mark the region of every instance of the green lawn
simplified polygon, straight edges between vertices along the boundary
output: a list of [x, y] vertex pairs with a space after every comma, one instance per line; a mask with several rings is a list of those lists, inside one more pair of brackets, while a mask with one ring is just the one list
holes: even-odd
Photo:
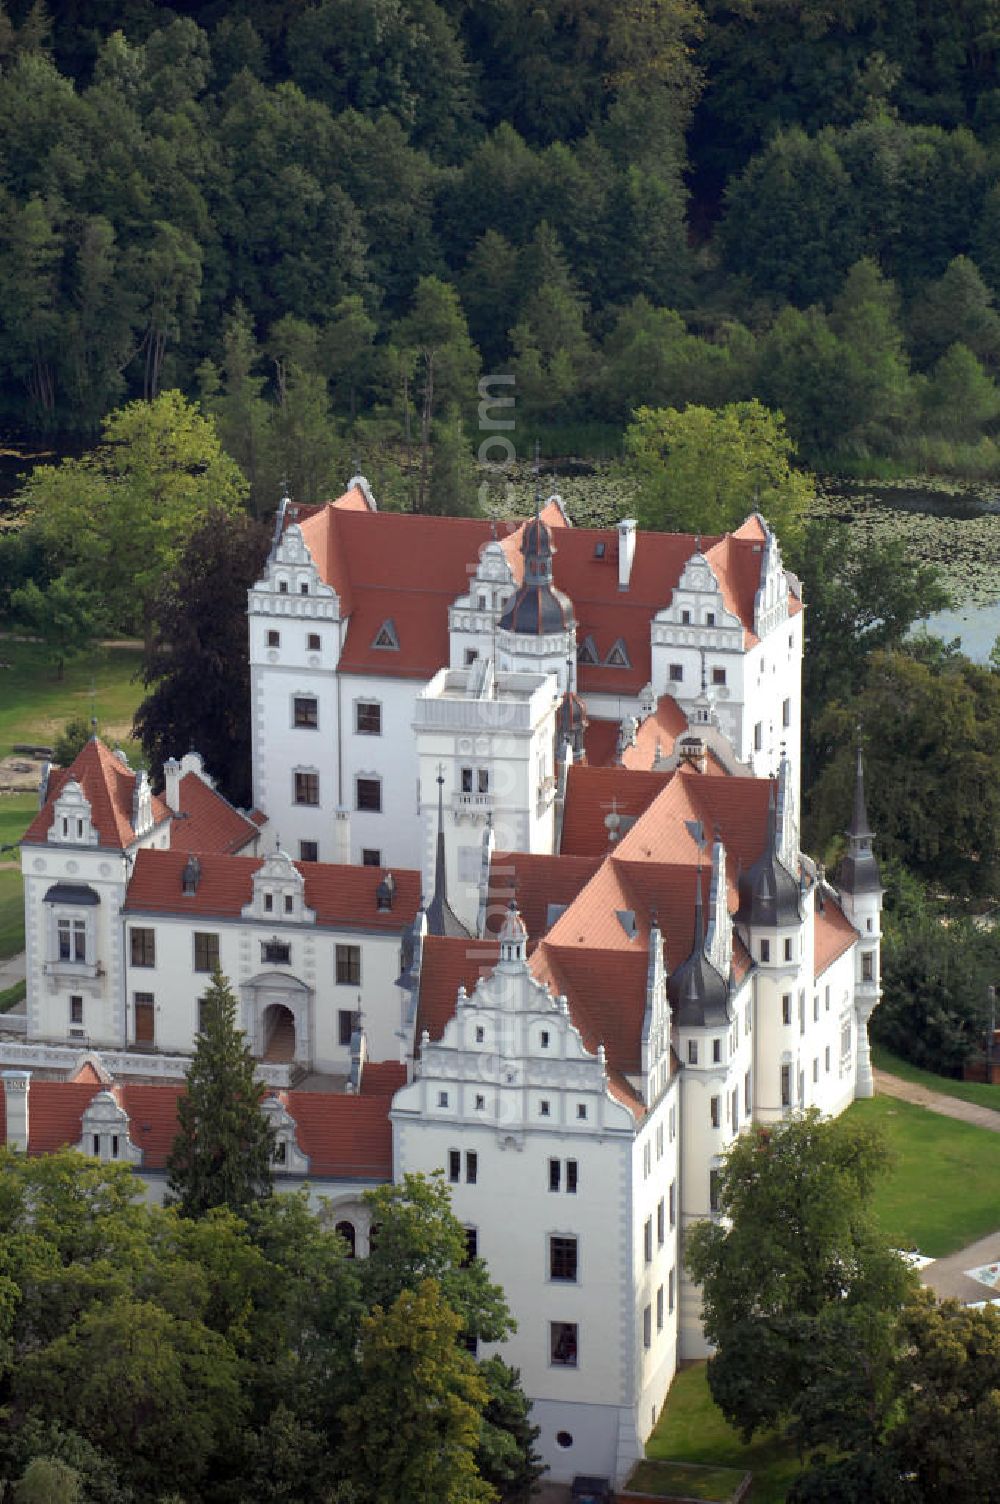
[[883, 1128], [897, 1160], [887, 1180], [878, 1187], [875, 1198], [880, 1223], [897, 1248], [915, 1249], [930, 1257], [943, 1257], [1000, 1227], [1000, 1133], [957, 1121], [887, 1096], [856, 1102], [847, 1110], [857, 1120], [876, 1122]]
[[712, 1399], [708, 1389], [705, 1363], [696, 1363], [678, 1372], [671, 1386], [668, 1397], [646, 1449], [648, 1458], [739, 1469], [753, 1473], [752, 1504], [783, 1504], [789, 1486], [801, 1469], [793, 1450], [772, 1433], [757, 1437], [748, 1445], [743, 1444], [738, 1434], [729, 1427]]
[[129, 736], [133, 712], [142, 695], [142, 685], [134, 679], [141, 663], [141, 652], [136, 649], [104, 649], [96, 646], [90, 654], [66, 666], [64, 681], [58, 681], [39, 644], [0, 639], [0, 692], [0, 758], [9, 754], [15, 743], [49, 744], [65, 723], [75, 717], [96, 715], [102, 730], [112, 739], [124, 740]]
[[4, 990], [0, 991], [0, 1014], [6, 1013], [26, 996], [26, 981], [21, 981]]
[[664, 1498], [683, 1497], [708, 1501], [712, 1504], [729, 1504], [745, 1476], [743, 1470], [714, 1466], [708, 1467], [696, 1464], [647, 1460], [638, 1463], [626, 1485], [627, 1491], [647, 1494]]
[[915, 1066], [897, 1056], [882, 1046], [874, 1046], [872, 1052], [873, 1062], [876, 1067], [907, 1081], [913, 1082], [946, 1095], [978, 1105], [990, 1107], [1000, 1112], [1000, 1085], [960, 1081], [938, 1075]]
[[[14, 850], [0, 853], [0, 959], [19, 952], [24, 946], [23, 909], [23, 894], [19, 853]], [[37, 794], [0, 795], [0, 846], [11, 845], [19, 840], [38, 807]]]

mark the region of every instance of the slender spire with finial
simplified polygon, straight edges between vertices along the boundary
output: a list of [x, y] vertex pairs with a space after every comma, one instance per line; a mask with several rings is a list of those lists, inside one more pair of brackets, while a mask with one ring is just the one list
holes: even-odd
[[436, 843], [435, 878], [433, 896], [426, 910], [428, 934], [458, 938], [469, 936], [469, 932], [453, 912], [447, 899], [447, 870], [444, 825], [443, 798], [444, 777], [443, 766], [439, 763], [437, 776], [438, 792], [438, 823]]
[[882, 891], [879, 867], [872, 848], [873, 832], [869, 822], [865, 800], [861, 732], [859, 724], [856, 757], [856, 771], [852, 818], [846, 833], [848, 840], [847, 848], [840, 867], [838, 879], [841, 890], [852, 895]]

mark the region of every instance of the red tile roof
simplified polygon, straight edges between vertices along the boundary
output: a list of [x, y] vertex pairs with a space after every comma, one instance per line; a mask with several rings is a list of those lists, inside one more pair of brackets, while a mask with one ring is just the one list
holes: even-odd
[[[95, 737], [87, 742], [68, 769], [52, 769], [45, 804], [32, 821], [21, 840], [26, 843], [45, 843], [53, 822], [55, 802], [67, 781], [74, 780], [80, 785], [90, 804], [92, 824], [98, 835], [100, 845], [122, 850], [137, 840], [132, 824], [133, 795], [137, 773]], [[154, 826], [170, 818], [170, 811], [162, 799], [154, 795], [152, 801]]]
[[515, 898], [529, 937], [529, 947], [546, 933], [549, 904], [569, 905], [601, 865], [599, 856], [569, 856], [533, 855], [521, 852], [494, 852], [490, 870], [487, 927], [492, 936], [498, 933], [511, 899]]
[[[253, 876], [265, 859], [210, 853], [200, 854], [200, 878], [195, 895], [184, 896], [181, 877], [189, 854], [186, 850], [142, 850], [138, 851], [124, 911], [187, 915], [208, 915], [222, 918], [239, 916], [252, 897]], [[379, 910], [375, 894], [384, 869], [320, 863], [295, 863], [305, 880], [304, 898], [306, 906], [315, 910], [320, 925], [399, 932], [414, 919], [421, 897], [421, 874], [407, 869], [392, 869], [396, 887], [392, 910]], [[279, 924], [282, 916], [273, 914], [268, 920]]]
[[602, 856], [609, 850], [609, 832], [604, 819], [614, 810], [621, 816], [638, 817], [669, 782], [673, 774], [635, 771], [617, 767], [594, 768], [584, 765], [573, 765], [569, 772], [561, 841], [561, 853], [582, 856]]
[[[625, 748], [621, 765], [629, 769], [650, 770], [658, 756], [669, 757], [673, 751], [676, 739], [690, 728], [687, 716], [676, 700], [670, 695], [664, 695], [658, 700], [655, 712], [643, 720], [638, 727], [635, 744]], [[619, 722], [594, 720], [589, 723], [585, 739], [588, 766], [603, 767], [616, 765]]]
[[392, 1133], [389, 1112], [392, 1094], [350, 1095], [290, 1091], [281, 1095], [297, 1126], [296, 1138], [300, 1147], [310, 1158], [309, 1175], [333, 1178], [388, 1180], [392, 1178]]
[[[517, 582], [521, 581], [520, 526], [510, 523], [498, 525], [485, 520], [370, 512], [358, 488], [324, 507], [289, 507], [285, 522], [298, 524], [322, 578], [337, 591], [350, 622], [340, 661], [342, 671], [428, 678], [449, 660], [447, 609], [465, 591], [482, 546], [498, 534]], [[549, 503], [541, 515], [558, 533], [555, 543], [554, 581], [573, 601], [579, 642], [592, 636], [601, 665], [579, 665], [580, 693], [635, 693], [651, 679], [650, 619], [667, 605], [698, 540], [686, 534], [638, 533], [628, 590], [618, 591], [618, 529], [569, 528], [559, 508]], [[746, 644], [754, 643], [753, 610], [763, 557], [761, 524], [751, 517], [734, 535], [702, 539], [702, 547], [717, 577], [726, 606], [742, 620]], [[381, 624], [391, 618], [400, 641], [398, 651], [371, 647]], [[626, 667], [604, 667], [604, 661], [620, 637], [630, 662]], [[789, 609], [802, 609], [794, 598]]]
[[[405, 1080], [405, 1068], [391, 1062], [366, 1065], [361, 1096], [292, 1091], [279, 1094], [296, 1123], [298, 1144], [310, 1160], [309, 1175], [327, 1178], [391, 1179], [391, 1127], [388, 1114], [393, 1093]], [[143, 1151], [142, 1170], [164, 1170], [177, 1130], [177, 1106], [186, 1088], [181, 1084], [123, 1082], [115, 1084], [112, 1092], [128, 1115], [131, 1141]], [[39, 1155], [77, 1144], [82, 1137], [82, 1115], [101, 1087], [93, 1082], [35, 1080], [29, 1089], [29, 1154]], [[5, 1106], [0, 1098], [0, 1131], [6, 1139]]]
[[418, 1046], [425, 1029], [431, 1040], [441, 1039], [446, 1022], [454, 1015], [458, 988], [462, 984], [470, 994], [481, 976], [490, 975], [499, 960], [499, 944], [493, 941], [471, 941], [467, 939], [427, 936], [423, 941], [419, 999], [414, 1038]]
[[172, 842], [188, 852], [206, 853], [211, 852], [238, 853], [260, 835], [257, 823], [241, 813], [194, 771], [186, 773], [179, 783], [179, 810], [173, 819], [183, 822], [174, 826], [171, 833]]
[[828, 890], [824, 890], [824, 903], [821, 911], [818, 898], [814, 912], [814, 977], [818, 978], [831, 964], [848, 950], [858, 940], [858, 932]]

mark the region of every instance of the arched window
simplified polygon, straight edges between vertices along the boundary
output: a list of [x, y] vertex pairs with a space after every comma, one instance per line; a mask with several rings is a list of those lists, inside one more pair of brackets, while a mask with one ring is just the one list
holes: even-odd
[[353, 1223], [347, 1220], [336, 1222], [335, 1231], [347, 1244], [349, 1258], [354, 1258], [356, 1251], [356, 1231]]

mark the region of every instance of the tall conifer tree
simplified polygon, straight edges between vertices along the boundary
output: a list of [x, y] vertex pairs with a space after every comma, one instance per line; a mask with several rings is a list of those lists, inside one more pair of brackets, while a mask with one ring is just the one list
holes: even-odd
[[212, 1208], [224, 1206], [243, 1216], [255, 1202], [271, 1194], [274, 1132], [259, 1110], [266, 1089], [255, 1077], [255, 1062], [236, 1022], [237, 1002], [226, 978], [217, 969], [202, 1000], [202, 1018], [194, 1056], [187, 1075], [187, 1091], [178, 1104], [179, 1129], [168, 1160], [169, 1189], [183, 1216], [198, 1218]]

